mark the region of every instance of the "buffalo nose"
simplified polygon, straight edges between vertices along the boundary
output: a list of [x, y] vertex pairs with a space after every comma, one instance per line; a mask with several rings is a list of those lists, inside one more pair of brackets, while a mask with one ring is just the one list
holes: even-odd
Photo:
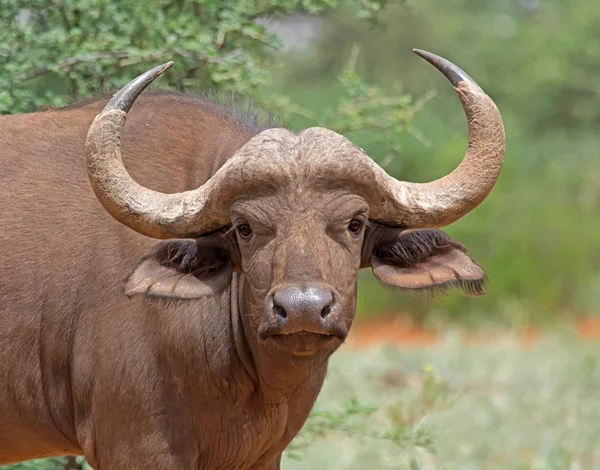
[[273, 310], [276, 315], [282, 318], [294, 317], [313, 318], [318, 315], [322, 318], [326, 318], [331, 311], [333, 305], [334, 299], [331, 288], [317, 284], [311, 284], [303, 286], [291, 285], [275, 292], [273, 299]]

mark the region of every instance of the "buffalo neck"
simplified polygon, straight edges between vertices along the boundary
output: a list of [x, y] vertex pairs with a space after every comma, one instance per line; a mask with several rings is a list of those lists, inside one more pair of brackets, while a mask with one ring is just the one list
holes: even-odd
[[305, 387], [313, 389], [316, 397], [322, 385], [331, 351], [316, 354], [309, 358], [295, 356], [258, 337], [257, 326], [262, 312], [253, 311], [254, 307], [262, 305], [263, 300], [253, 298], [252, 291], [244, 280], [243, 274], [234, 273], [232, 287], [232, 323], [237, 352], [249, 375], [255, 379], [260, 392], [268, 401], [277, 403], [287, 400]]

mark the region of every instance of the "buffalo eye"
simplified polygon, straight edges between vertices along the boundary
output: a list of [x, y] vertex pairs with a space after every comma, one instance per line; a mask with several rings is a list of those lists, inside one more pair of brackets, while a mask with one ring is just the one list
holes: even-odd
[[252, 230], [248, 224], [241, 224], [236, 228], [238, 233], [241, 238], [246, 239], [250, 238], [252, 234]]
[[362, 220], [355, 218], [356, 219], [352, 219], [348, 226], [348, 230], [352, 233], [354, 234], [358, 234], [361, 230], [363, 226], [364, 225]]

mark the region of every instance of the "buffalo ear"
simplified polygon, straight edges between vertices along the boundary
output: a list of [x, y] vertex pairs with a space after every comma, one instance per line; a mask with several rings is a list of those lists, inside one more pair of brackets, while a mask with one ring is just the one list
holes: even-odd
[[151, 297], [157, 297], [183, 299], [192, 299], [214, 295], [220, 293], [230, 284], [232, 276], [232, 264], [227, 250], [220, 244], [214, 235], [198, 239], [175, 239], [158, 242], [149, 253], [142, 257], [125, 282], [124, 291], [128, 297], [141, 294]]
[[455, 287], [469, 295], [485, 295], [486, 277], [484, 271], [467, 254], [467, 249], [440, 230], [425, 229], [416, 230], [395, 231], [391, 238], [389, 233], [381, 237], [379, 242], [375, 242], [370, 260], [374, 275], [380, 282], [387, 286], [408, 290], [446, 291]]

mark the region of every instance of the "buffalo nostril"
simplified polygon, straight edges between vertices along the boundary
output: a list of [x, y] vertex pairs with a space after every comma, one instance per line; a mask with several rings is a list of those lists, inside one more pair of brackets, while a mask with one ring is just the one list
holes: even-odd
[[287, 318], [287, 314], [286, 310], [282, 307], [278, 305], [274, 305], [273, 308], [273, 312], [274, 312], [276, 316], [283, 318]]
[[304, 285], [290, 285], [277, 289], [273, 294], [271, 303], [272, 313], [278, 320], [287, 319], [287, 321], [315, 318], [325, 319], [331, 313], [334, 308], [334, 296], [332, 291], [326, 286], [318, 284], [306, 284]]

